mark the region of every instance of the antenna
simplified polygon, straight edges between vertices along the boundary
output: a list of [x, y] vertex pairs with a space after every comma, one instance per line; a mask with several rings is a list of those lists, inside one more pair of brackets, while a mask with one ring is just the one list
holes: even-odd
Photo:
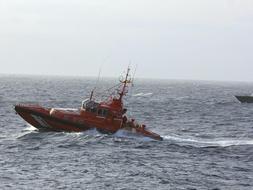
[[128, 68], [131, 68], [132, 61], [131, 60], [130, 58]]
[[97, 87], [97, 86], [99, 82], [101, 74], [102, 66], [101, 64], [100, 66], [98, 76], [95, 86], [96, 89]]
[[136, 72], [138, 65], [136, 63], [135, 67], [132, 79], [132, 88], [134, 85], [134, 81]]
[[96, 89], [98, 85], [100, 79], [102, 67], [102, 65], [100, 65], [98, 76], [97, 80], [96, 81], [95, 86], [91, 92], [90, 99], [91, 100], [92, 100], [94, 92]]

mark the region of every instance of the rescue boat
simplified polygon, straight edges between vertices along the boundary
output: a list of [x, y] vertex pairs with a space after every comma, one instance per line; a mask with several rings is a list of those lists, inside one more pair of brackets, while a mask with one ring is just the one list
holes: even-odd
[[120, 80], [120, 84], [116, 89], [116, 95], [110, 96], [107, 100], [99, 102], [95, 101], [93, 95], [94, 91], [92, 91], [90, 97], [82, 102], [81, 107], [77, 109], [55, 108], [49, 108], [43, 107], [39, 105], [29, 105], [21, 104], [15, 105], [15, 109], [16, 113], [20, 115], [24, 120], [40, 131], [71, 132], [78, 132], [85, 131], [91, 129], [96, 129], [100, 132], [109, 134], [113, 134], [120, 130], [126, 130], [126, 131], [157, 140], [163, 140], [161, 136], [147, 129], [147, 127], [143, 124], [139, 124], [133, 119], [129, 119], [126, 114], [127, 110], [124, 106], [123, 102], [123, 98], [127, 93], [129, 85], [133, 82], [129, 74], [130, 70], [128, 67], [126, 75], [123, 80]]

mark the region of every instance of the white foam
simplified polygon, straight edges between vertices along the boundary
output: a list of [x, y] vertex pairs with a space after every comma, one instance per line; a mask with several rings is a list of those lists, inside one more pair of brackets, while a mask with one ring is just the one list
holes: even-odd
[[132, 132], [128, 130], [121, 129], [119, 130], [114, 134], [113, 135], [113, 136], [123, 138], [130, 138], [139, 140], [144, 141], [152, 141], [154, 140], [148, 137], [143, 136], [139, 134]]
[[171, 136], [167, 135], [169, 136], [163, 136], [164, 140], [169, 140], [178, 142], [183, 144], [197, 146], [201, 147], [210, 146], [217, 146], [226, 147], [230, 146], [247, 145], [253, 145], [253, 140], [251, 139], [215, 139], [209, 140], [199, 139], [191, 137], [185, 137], [187, 138], [176, 136]]
[[142, 93], [138, 93], [134, 95], [131, 95], [135, 97], [141, 96], [144, 94]]
[[38, 130], [36, 128], [29, 124], [27, 124], [27, 127], [22, 130], [25, 131], [33, 131]]
[[138, 93], [134, 95], [131, 96], [138, 97], [149, 96], [153, 94], [154, 93], [148, 92], [150, 93], [144, 93], [140, 92], [142, 93]]
[[153, 94], [154, 93], [149, 92], [151, 93], [146, 93], [142, 96], [149, 96]]
[[21, 133], [15, 134], [13, 137], [16, 139], [18, 139], [22, 137], [27, 135], [28, 134], [32, 133], [39, 130], [36, 129], [36, 128], [31, 125], [27, 123], [27, 127], [23, 129]]

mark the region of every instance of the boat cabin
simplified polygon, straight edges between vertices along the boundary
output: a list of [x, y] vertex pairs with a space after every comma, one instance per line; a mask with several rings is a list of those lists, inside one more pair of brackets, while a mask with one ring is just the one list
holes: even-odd
[[82, 110], [85, 110], [87, 112], [92, 113], [100, 117], [105, 117], [105, 118], [109, 116], [109, 112], [110, 112], [108, 108], [102, 106], [98, 103], [92, 100], [88, 99], [82, 102]]

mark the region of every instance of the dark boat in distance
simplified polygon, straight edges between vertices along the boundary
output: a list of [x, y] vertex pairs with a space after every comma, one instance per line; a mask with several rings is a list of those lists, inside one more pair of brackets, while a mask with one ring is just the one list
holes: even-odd
[[139, 135], [157, 140], [164, 140], [161, 136], [149, 130], [144, 124], [140, 124], [135, 121], [135, 119], [129, 119], [126, 114], [127, 110], [124, 106], [123, 102], [123, 98], [127, 93], [128, 84], [132, 83], [132, 79], [130, 78], [129, 73], [130, 69], [128, 68], [126, 75], [124, 79], [120, 80], [120, 84], [116, 86], [115, 95], [111, 95], [106, 101], [96, 102], [93, 96], [94, 89], [91, 93], [90, 98], [83, 101], [81, 107], [76, 109], [56, 108], [48, 108], [37, 105], [27, 105], [21, 104], [15, 105], [15, 109], [18, 114], [27, 122], [39, 130], [43, 131], [68, 132], [78, 132], [85, 131], [91, 129], [96, 129], [101, 132], [111, 134], [115, 133], [119, 130], [124, 130]]
[[247, 96], [234, 96], [242, 103], [253, 103], [253, 96], [251, 95]]

